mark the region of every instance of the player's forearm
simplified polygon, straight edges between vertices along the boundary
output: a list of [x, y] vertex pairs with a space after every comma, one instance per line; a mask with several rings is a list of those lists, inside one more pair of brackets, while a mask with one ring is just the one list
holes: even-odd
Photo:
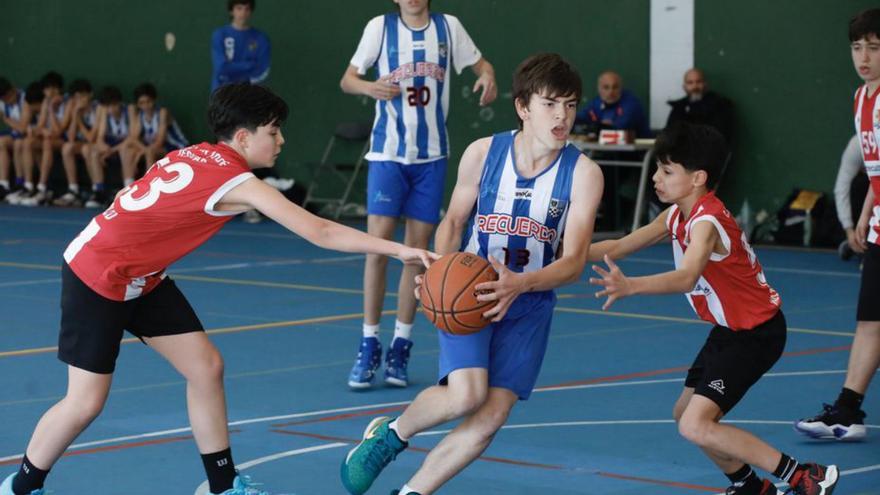
[[565, 256], [555, 261], [549, 265], [537, 271], [523, 273], [526, 290], [525, 292], [530, 292], [551, 290], [578, 281], [586, 265], [585, 259], [575, 255], [569, 256]]
[[434, 248], [436, 253], [443, 255], [459, 251], [461, 245], [462, 233], [465, 224], [455, 221], [447, 217], [439, 225], [436, 232], [434, 242]]
[[693, 290], [699, 277], [685, 270], [679, 269], [659, 274], [639, 277], [633, 277], [629, 278], [631, 290], [631, 295], [642, 294], [659, 294], [688, 293]]
[[595, 262], [601, 261], [607, 254], [612, 260], [616, 260], [622, 257], [615, 254], [615, 251], [619, 243], [619, 240], [607, 240], [598, 242], [591, 245], [588, 256], [588, 261]]
[[873, 189], [869, 186], [861, 212], [860, 219], [870, 219], [873, 205], [874, 201], [874, 194]]
[[316, 236], [307, 239], [320, 247], [343, 252], [373, 254], [389, 256], [398, 256], [401, 247], [399, 243], [375, 237], [359, 230], [321, 218], [321, 223]]
[[340, 87], [344, 93], [356, 95], [369, 95], [368, 89], [370, 84], [370, 82], [364, 80], [356, 75], [346, 72], [340, 82]]

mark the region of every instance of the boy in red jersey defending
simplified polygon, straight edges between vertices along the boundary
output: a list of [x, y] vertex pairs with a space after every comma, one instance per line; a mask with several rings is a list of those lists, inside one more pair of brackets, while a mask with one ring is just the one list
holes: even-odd
[[[684, 389], [674, 407], [673, 414], [682, 436], [698, 446], [725, 473], [732, 483], [727, 495], [764, 495], [778, 492], [769, 480], [758, 478], [749, 465], [755, 465], [789, 484], [794, 493], [800, 495], [832, 494], [838, 478], [838, 467], [801, 463], [775, 449], [750, 433], [720, 421], [776, 362], [784, 350], [787, 328], [779, 296], [767, 283], [760, 264], [742, 232], [729, 212], [713, 192], [726, 156], [725, 140], [718, 131], [708, 126], [682, 123], [667, 128], [658, 138], [655, 146], [658, 168], [652, 179], [660, 201], [673, 204], [651, 223], [618, 240], [600, 242], [590, 247], [590, 261], [604, 260], [608, 268], [592, 267], [602, 278], [591, 278], [590, 283], [604, 287], [595, 297], [608, 296], [602, 308], [607, 309], [618, 299], [637, 294], [684, 293], [700, 318], [715, 325], [688, 373]], [[665, 273], [640, 277], [626, 277], [613, 261], [671, 237], [676, 269]]]
[[[165, 272], [167, 267], [205, 242], [235, 215], [254, 208], [316, 245], [331, 249], [393, 256], [406, 263], [429, 264], [437, 255], [372, 236], [310, 214], [253, 175], [252, 168], [272, 167], [284, 141], [280, 128], [288, 113], [286, 102], [265, 88], [244, 83], [223, 86], [212, 95], [208, 109], [209, 124], [219, 143], [203, 143], [172, 152], [154, 164], [142, 178], [120, 192], [109, 209], [94, 218], [65, 251], [62, 269], [62, 316], [58, 357], [68, 365], [68, 394], [44, 414], [33, 433], [19, 471], [6, 478], [0, 486], [0, 495], [44, 494], [42, 487], [49, 470], [71, 443], [100, 414], [108, 395], [123, 330], [127, 329], [168, 360], [187, 379], [187, 404], [193, 435], [202, 457], [212, 494], [237, 495], [262, 495], [235, 471], [229, 444], [221, 355], [208, 338], [189, 303]], [[181, 487], [159, 486], [159, 493], [183, 493]]]

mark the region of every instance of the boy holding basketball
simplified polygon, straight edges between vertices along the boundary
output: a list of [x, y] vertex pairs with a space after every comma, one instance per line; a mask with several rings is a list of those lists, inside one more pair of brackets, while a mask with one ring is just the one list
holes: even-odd
[[475, 141], [462, 156], [448, 212], [438, 228], [434, 243], [439, 254], [462, 250], [489, 259], [498, 274], [498, 281], [478, 284], [475, 289], [488, 291], [477, 299], [494, 303], [483, 315], [492, 322], [481, 331], [467, 335], [440, 334], [440, 383], [423, 391], [398, 419], [376, 418], [367, 427], [363, 441], [344, 458], [341, 473], [343, 483], [350, 494], [364, 494], [388, 462], [405, 449], [409, 438], [434, 426], [460, 418], [465, 419], [430, 452], [418, 472], [395, 495], [426, 495], [434, 492], [478, 457], [487, 447], [517, 401], [528, 399], [535, 383], [546, 348], [555, 297], [553, 289], [577, 280], [585, 265], [604, 181], [599, 167], [567, 142], [582, 91], [581, 80], [574, 68], [556, 54], [541, 54], [526, 59], [516, 70], [513, 81], [513, 97], [520, 128]]
[[[43, 494], [43, 484], [50, 468], [80, 433], [98, 416], [109, 394], [123, 330], [127, 329], [168, 360], [186, 378], [188, 411], [194, 437], [204, 464], [211, 494], [252, 495], [265, 494], [250, 487], [246, 478], [237, 475], [230, 450], [223, 379], [223, 361], [188, 301], [165, 272], [166, 268], [208, 240], [236, 215], [253, 208], [316, 245], [336, 250], [393, 256], [405, 262], [427, 264], [436, 255], [367, 234], [315, 216], [286, 199], [279, 191], [254, 177], [252, 169], [272, 167], [284, 141], [280, 128], [288, 113], [286, 102], [265, 88], [244, 83], [224, 85], [212, 94], [208, 108], [209, 124], [219, 143], [203, 143], [175, 151], [153, 164], [144, 177], [119, 192], [110, 208], [96, 216], [64, 252], [61, 301], [62, 316], [58, 355], [68, 366], [68, 394], [44, 414], [32, 435], [19, 471], [8, 476], [0, 485], [0, 495]], [[184, 493], [183, 487], [160, 486], [156, 493]]]
[[[774, 365], [784, 350], [787, 329], [778, 293], [767, 284], [762, 268], [746, 238], [729, 212], [713, 192], [726, 156], [726, 145], [720, 133], [712, 127], [681, 122], [662, 131], [655, 144], [658, 169], [652, 178], [660, 201], [673, 204], [651, 223], [618, 240], [603, 241], [592, 246], [589, 255], [591, 261], [605, 260], [609, 270], [593, 266], [601, 278], [591, 278], [590, 283], [604, 287], [596, 296], [607, 296], [603, 311], [619, 299], [636, 294], [659, 294], [683, 292], [700, 318], [715, 325], [688, 373], [684, 389], [674, 407], [673, 414], [682, 436], [698, 446], [730, 479], [732, 486], [725, 491], [729, 495], [765, 495], [778, 493], [771, 482], [756, 475], [749, 465], [757, 466], [789, 484], [794, 494], [802, 495], [831, 494], [839, 477], [837, 467], [800, 463], [770, 446], [750, 433], [720, 421], [743, 397], [750, 387]], [[626, 277], [613, 261], [671, 237], [676, 269], [656, 276]]]

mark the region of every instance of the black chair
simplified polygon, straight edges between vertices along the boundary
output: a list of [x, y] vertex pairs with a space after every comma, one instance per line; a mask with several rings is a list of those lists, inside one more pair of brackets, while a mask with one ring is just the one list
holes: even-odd
[[[325, 149], [320, 162], [315, 165], [315, 169], [303, 203], [303, 207], [319, 205], [321, 212], [336, 219], [340, 217], [344, 209], [349, 206], [349, 198], [354, 185], [364, 167], [364, 157], [368, 150], [370, 141], [371, 125], [366, 122], [343, 122], [338, 124]], [[316, 196], [316, 190], [320, 187], [323, 192], [324, 196]], [[352, 148], [356, 148], [359, 152], [356, 157], [352, 156]], [[341, 190], [341, 194], [332, 194], [331, 192]], [[339, 155], [345, 155], [348, 157], [340, 159]]]

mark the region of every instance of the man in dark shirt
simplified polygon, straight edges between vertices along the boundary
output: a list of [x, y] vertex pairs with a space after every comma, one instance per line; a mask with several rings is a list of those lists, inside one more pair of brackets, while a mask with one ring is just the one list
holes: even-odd
[[730, 100], [712, 91], [708, 91], [703, 72], [699, 69], [693, 68], [685, 73], [683, 87], [687, 96], [680, 99], [667, 102], [672, 108], [667, 121], [667, 127], [675, 122], [682, 121], [709, 125], [716, 128], [725, 138], [729, 144], [733, 136], [732, 105]]

